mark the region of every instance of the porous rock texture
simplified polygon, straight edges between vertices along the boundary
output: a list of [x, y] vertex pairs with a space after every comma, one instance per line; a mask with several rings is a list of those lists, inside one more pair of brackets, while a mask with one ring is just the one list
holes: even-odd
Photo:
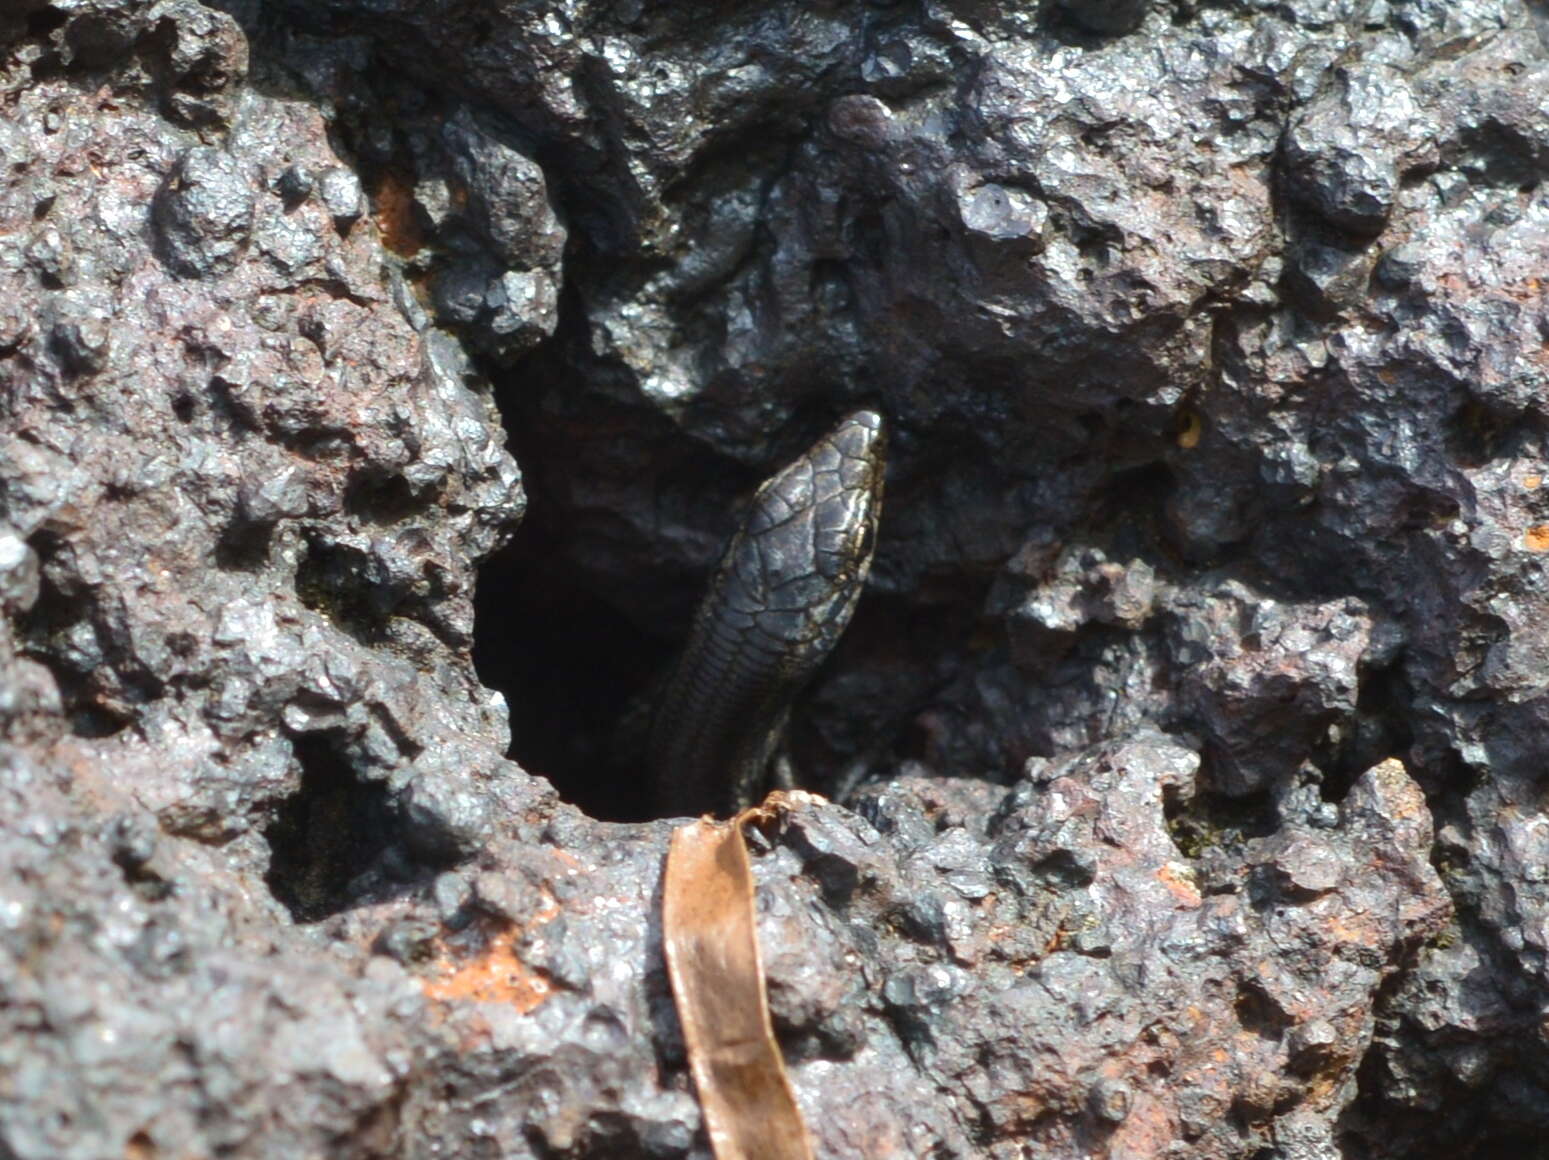
[[745, 492], [847, 407], [876, 406], [891, 426], [888, 490], [877, 563], [851, 632], [792, 716], [792, 764], [816, 797], [751, 836], [773, 1018], [820, 1157], [1375, 1159], [1523, 1155], [1549, 1132], [1549, 576], [1549, 311], [1549, 17], [1521, 0], [609, 4], [594, 0], [7, 0], [0, 27], [0, 1156], [22, 1160], [170, 1157], [707, 1157], [660, 953], [659, 878], [671, 822], [651, 819], [639, 769], [608, 734], [674, 645]]

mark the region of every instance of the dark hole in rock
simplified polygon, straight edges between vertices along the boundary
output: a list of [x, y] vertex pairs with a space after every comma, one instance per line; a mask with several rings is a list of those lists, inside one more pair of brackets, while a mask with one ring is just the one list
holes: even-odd
[[1452, 456], [1461, 466], [1477, 468], [1483, 466], [1503, 453], [1505, 443], [1513, 431], [1514, 417], [1500, 413], [1478, 401], [1472, 399], [1459, 407], [1449, 418], [1446, 429], [1447, 447]]
[[1234, 1008], [1239, 1024], [1246, 1030], [1267, 1039], [1278, 1040], [1294, 1022], [1268, 996], [1256, 987], [1239, 983]]
[[306, 607], [321, 613], [336, 625], [364, 643], [374, 643], [380, 638], [394, 595], [385, 585], [371, 583], [362, 554], [353, 549], [320, 541], [310, 541], [296, 569], [295, 586], [298, 597]]
[[1480, 126], [1462, 131], [1459, 138], [1464, 150], [1461, 168], [1475, 178], [1485, 183], [1516, 188], [1520, 191], [1531, 192], [1537, 185], [1540, 175], [1536, 147], [1519, 132], [1502, 124], [1487, 121]]
[[837, 314], [849, 308], [854, 297], [845, 263], [829, 259], [814, 262], [809, 278], [811, 296], [826, 311]]
[[196, 413], [196, 401], [191, 394], [184, 392], [176, 396], [172, 402], [172, 409], [175, 416], [180, 422], [186, 423], [191, 421]]
[[356, 473], [345, 488], [344, 505], [348, 513], [377, 524], [390, 525], [410, 515], [426, 510], [433, 497], [428, 495], [415, 495], [406, 479], [401, 476], [382, 473]]
[[509, 755], [525, 769], [550, 781], [563, 799], [602, 821], [640, 821], [654, 817], [655, 804], [643, 751], [649, 689], [680, 648], [721, 539], [734, 525], [737, 498], [750, 492], [759, 479], [685, 435], [663, 416], [618, 401], [599, 388], [609, 371], [597, 368], [595, 382], [584, 381], [573, 351], [590, 344], [580, 303], [561, 299], [560, 334], [516, 367], [492, 374], [512, 453], [521, 467], [527, 510], [511, 542], [481, 565], [475, 597], [474, 665], [483, 684], [504, 694], [509, 708], [512, 739]]
[[1123, 545], [1128, 548], [1137, 528], [1160, 517], [1165, 499], [1174, 489], [1173, 471], [1163, 462], [1144, 462], [1115, 470], [1103, 484], [1096, 509], [1098, 521], [1115, 524], [1122, 533], [1129, 533]]
[[[1268, 836], [1280, 828], [1277, 812], [1268, 792], [1260, 792], [1240, 797], [1230, 797], [1207, 789], [1187, 798], [1170, 790], [1164, 793], [1164, 815], [1171, 838], [1181, 854], [1192, 860], [1204, 857], [1212, 850], [1236, 851], [1249, 839]], [[1210, 785], [1210, 755], [1207, 748], [1199, 779], [1202, 785]]]
[[270, 867], [264, 879], [272, 892], [298, 922], [314, 922], [363, 902], [404, 892], [419, 873], [405, 853], [402, 824], [385, 784], [359, 779], [325, 737], [308, 735], [295, 741], [295, 752], [301, 767], [301, 787], [281, 803], [263, 834], [271, 849]]
[[1356, 712], [1349, 724], [1319, 786], [1321, 798], [1330, 802], [1341, 803], [1359, 776], [1388, 757], [1406, 755], [1415, 741], [1410, 715], [1413, 696], [1400, 663], [1395, 661], [1364, 674], [1358, 694]]
[[26, 23], [28, 36], [41, 38], [64, 24], [67, 18], [67, 12], [51, 7], [44, 7], [27, 14]]
[[268, 558], [272, 537], [273, 525], [248, 523], [237, 521], [225, 530], [217, 543], [215, 551], [215, 562], [219, 568], [229, 571], [258, 570]]
[[[537, 498], [512, 543], [482, 566], [476, 595], [474, 661], [482, 682], [507, 697], [512, 731], [511, 756], [528, 771], [546, 777], [566, 800], [603, 821], [640, 821], [656, 816], [643, 749], [652, 686], [680, 649], [691, 611], [709, 577], [696, 572], [659, 585], [681, 589], [672, 613], [661, 618], [662, 632], [647, 632], [626, 612], [596, 590], [594, 579], [568, 555], [564, 532], [546, 523]], [[852, 758], [876, 747], [905, 709], [891, 699], [858, 711], [855, 691], [895, 693], [894, 684], [872, 669], [902, 647], [896, 643], [900, 611], [872, 592], [863, 601], [834, 655], [798, 699], [786, 740], [800, 785], [830, 795], [852, 786]], [[959, 618], [943, 614], [912, 618], [920, 641], [949, 640]], [[841, 689], [826, 684], [840, 666], [850, 675]]]
[[1444, 527], [1456, 519], [1459, 511], [1458, 503], [1453, 497], [1426, 492], [1421, 492], [1409, 498], [1404, 507], [1400, 528], [1405, 531], [1422, 531]]
[[[559, 334], [515, 367], [490, 371], [511, 450], [521, 469], [527, 501], [526, 512], [510, 543], [481, 563], [475, 594], [473, 660], [480, 682], [504, 695], [512, 735], [508, 755], [530, 773], [547, 779], [563, 799], [602, 821], [640, 821], [652, 816], [644, 765], [619, 760], [613, 734], [627, 706], [665, 661], [670, 645], [645, 634], [617, 605], [596, 592], [595, 573], [576, 564], [574, 543], [597, 513], [576, 514], [567, 500], [565, 478], [596, 449], [583, 444], [585, 431], [622, 432], [621, 442], [633, 442], [649, 424], [649, 417], [598, 412], [576, 370], [562, 354], [569, 344], [586, 341], [580, 306], [566, 295], [561, 302]], [[580, 406], [583, 416], [555, 416], [552, 401]]]
[[867, 210], [857, 214], [849, 228], [849, 240], [855, 251], [857, 260], [874, 268], [883, 268], [888, 251], [887, 228], [881, 213], [876, 210]]
[[758, 466], [734, 462], [645, 410], [621, 405], [576, 380], [573, 366], [541, 352], [507, 377], [499, 401], [528, 497], [527, 512], [511, 543], [482, 564], [476, 593], [474, 659], [482, 683], [506, 696], [512, 726], [510, 756], [530, 772], [547, 778], [564, 799], [599, 820], [638, 821], [656, 816], [645, 749], [651, 689], [681, 647], [722, 545], [736, 523], [739, 506], [768, 472], [797, 454], [838, 416], [816, 411], [783, 425]]
[[[53, 565], [63, 542], [49, 531], [39, 531], [28, 540], [43, 565], [38, 596], [31, 609], [17, 619], [22, 652], [46, 667], [54, 679], [73, 735], [91, 740], [113, 736], [132, 722], [126, 707], [105, 701], [102, 685], [93, 680], [93, 674], [104, 669], [105, 653], [95, 630], [90, 623], [91, 608], [88, 599], [78, 591], [68, 591], [56, 577]], [[61, 570], [69, 576], [69, 567]]]
[[124, 729], [131, 723], [129, 718], [101, 705], [82, 698], [72, 690], [67, 691], [67, 686], [75, 682], [61, 681], [61, 692], [67, 703], [72, 703], [69, 716], [72, 733], [76, 736], [87, 739], [101, 739], [113, 736]]
[[504, 693], [510, 709], [513, 758], [529, 771], [548, 778], [563, 798], [599, 819], [620, 821], [643, 820], [653, 815], [643, 756], [621, 752], [613, 737], [623, 716], [671, 654], [671, 643], [648, 636], [608, 602], [589, 590], [578, 568], [565, 559], [557, 536], [530, 514], [511, 544], [482, 567], [476, 600], [474, 661], [483, 683]]

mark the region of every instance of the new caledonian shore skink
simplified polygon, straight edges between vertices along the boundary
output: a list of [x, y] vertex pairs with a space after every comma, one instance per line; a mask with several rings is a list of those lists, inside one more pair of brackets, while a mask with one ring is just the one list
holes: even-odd
[[831, 651], [849, 621], [871, 565], [883, 491], [885, 436], [881, 415], [868, 409], [850, 414], [795, 461], [765, 481], [756, 492], [743, 523], [729, 543], [696, 614], [688, 639], [658, 695], [649, 733], [648, 756], [658, 807], [663, 814], [725, 813], [745, 807], [761, 792], [769, 763], [781, 739], [794, 696]]

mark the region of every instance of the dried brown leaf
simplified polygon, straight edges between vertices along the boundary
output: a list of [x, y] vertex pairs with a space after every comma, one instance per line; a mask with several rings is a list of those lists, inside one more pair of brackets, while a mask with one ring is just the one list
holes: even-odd
[[724, 823], [701, 818], [674, 831], [667, 860], [663, 907], [664, 946], [673, 993], [709, 1138], [717, 1160], [812, 1160], [811, 1144], [772, 1030], [756, 933], [753, 876], [741, 825], [748, 816], [768, 817], [768, 804]]

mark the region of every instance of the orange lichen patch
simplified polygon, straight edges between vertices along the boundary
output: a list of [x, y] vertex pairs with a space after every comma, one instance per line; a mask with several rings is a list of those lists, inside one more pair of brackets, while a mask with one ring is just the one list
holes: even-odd
[[427, 998], [444, 1002], [461, 1001], [510, 1004], [524, 1015], [541, 1005], [553, 991], [552, 984], [543, 972], [528, 967], [518, 956], [515, 943], [528, 930], [547, 923], [559, 914], [561, 907], [547, 888], [541, 890], [544, 901], [525, 926], [501, 925], [490, 928], [479, 951], [470, 957], [463, 957], [443, 941], [431, 976], [420, 981]]
[[1198, 907], [1202, 901], [1202, 897], [1192, 880], [1175, 866], [1164, 865], [1156, 871], [1156, 877], [1184, 907], [1191, 908]]
[[1379, 923], [1369, 916], [1357, 915], [1340, 916], [1330, 916], [1328, 927], [1331, 942], [1335, 944], [1335, 954], [1340, 955], [1354, 948], [1368, 948], [1382, 945], [1384, 935]]
[[540, 1006], [552, 992], [552, 985], [543, 973], [527, 967], [517, 955], [513, 944], [521, 932], [517, 927], [507, 927], [491, 935], [481, 955], [458, 963], [444, 954], [437, 964], [442, 973], [438, 977], [422, 980], [422, 988], [428, 998], [443, 1001], [466, 1001], [509, 1004], [525, 1015]]
[[1524, 544], [1529, 550], [1537, 552], [1549, 551], [1549, 525], [1539, 524], [1528, 527], [1524, 534]]
[[1541, 474], [1529, 474], [1524, 476], [1521, 482], [1522, 486], [1525, 490], [1533, 491], [1538, 489], [1542, 486], [1543, 478]]
[[376, 220], [385, 246], [400, 257], [412, 257], [424, 246], [423, 232], [415, 215], [412, 177], [402, 172], [389, 169], [382, 173], [372, 195]]

